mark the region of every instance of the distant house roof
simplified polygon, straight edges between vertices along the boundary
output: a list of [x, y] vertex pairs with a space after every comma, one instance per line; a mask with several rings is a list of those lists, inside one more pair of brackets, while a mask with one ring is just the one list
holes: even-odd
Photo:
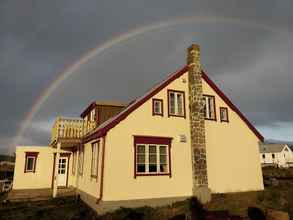
[[[86, 142], [103, 136], [111, 129], [114, 127], [124, 119], [132, 112], [168, 85], [173, 81], [181, 76], [188, 71], [188, 67], [185, 66], [173, 74], [171, 74], [164, 80], [160, 83], [156, 85], [144, 95], [130, 103], [128, 106], [116, 115], [110, 118], [95, 129], [89, 136], [85, 137], [84, 141]], [[207, 75], [206, 73], [202, 71], [202, 77], [206, 83], [210, 85], [214, 90], [227, 104], [231, 109], [235, 111], [253, 133], [257, 136], [260, 141], [262, 141], [265, 139], [263, 137], [257, 130], [240, 111], [230, 100], [215, 84]]]
[[288, 145], [284, 144], [261, 144], [259, 148], [260, 148], [260, 153], [277, 153], [281, 152], [284, 148], [285, 147]]

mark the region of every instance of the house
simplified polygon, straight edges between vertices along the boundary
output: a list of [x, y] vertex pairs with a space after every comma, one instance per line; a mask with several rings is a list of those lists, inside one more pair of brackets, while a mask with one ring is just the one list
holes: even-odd
[[88, 106], [82, 114], [80, 119], [57, 118], [52, 130], [51, 143], [46, 147], [18, 146], [16, 152], [16, 167], [14, 177], [14, 190], [23, 189], [52, 188], [54, 198], [58, 193], [58, 187], [74, 187], [82, 200], [98, 212], [102, 212], [119, 207], [131, 207], [145, 205], [153, 206], [167, 204], [193, 196], [204, 202], [210, 201], [211, 193], [223, 193], [262, 190], [263, 186], [262, 173], [259, 155], [259, 143], [263, 141], [263, 137], [241, 112], [215, 84], [201, 68], [200, 59], [200, 50], [198, 45], [192, 45], [187, 51], [187, 65], [169, 76], [150, 90], [146, 94], [126, 105], [119, 103], [106, 103], [94, 102]]
[[286, 144], [278, 144], [268, 143], [266, 144], [261, 144], [260, 147], [260, 155], [261, 163], [263, 167], [267, 166], [286, 167], [293, 167], [293, 153], [289, 146]]

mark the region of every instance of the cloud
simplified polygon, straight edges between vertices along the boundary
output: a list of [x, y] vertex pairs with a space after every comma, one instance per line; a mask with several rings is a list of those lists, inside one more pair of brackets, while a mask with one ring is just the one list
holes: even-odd
[[[65, 67], [76, 60], [89, 49], [133, 28], [187, 16], [205, 16], [222, 17], [250, 22], [251, 26], [217, 21], [206, 23], [183, 24], [143, 34], [113, 47], [96, 57], [83, 66], [60, 86], [36, 115], [31, 126], [24, 134], [23, 143], [47, 144], [50, 134], [48, 121], [59, 115], [76, 116], [92, 101], [98, 99], [114, 99], [128, 101], [142, 94], [149, 88], [167, 75], [185, 64], [186, 48], [192, 43], [200, 43], [202, 50], [202, 60], [204, 69], [258, 127], [264, 126], [274, 128], [273, 124], [291, 120], [292, 80], [292, 64], [287, 59], [292, 56], [292, 39], [293, 24], [292, 1], [288, 0], [278, 1], [268, 0], [265, 5], [260, 1], [240, 1], [227, 0], [216, 2], [211, 0], [166, 1], [160, 0], [155, 2], [138, 0], [114, 1], [88, 1], [66, 0], [36, 1], [28, 0], [24, 2], [12, 0], [0, 2], [0, 99], [3, 100], [0, 110], [0, 150], [5, 151], [16, 133], [22, 120], [42, 93]], [[283, 29], [289, 31], [288, 35], [259, 28], [252, 24], [262, 24], [276, 30]], [[274, 136], [282, 136], [282, 129], [274, 129]], [[271, 136], [269, 131], [266, 136]]]

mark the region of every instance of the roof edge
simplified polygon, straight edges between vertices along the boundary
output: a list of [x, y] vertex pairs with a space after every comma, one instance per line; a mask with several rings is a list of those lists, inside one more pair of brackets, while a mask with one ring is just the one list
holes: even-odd
[[262, 143], [264, 140], [264, 138], [260, 133], [250, 122], [244, 115], [231, 101], [219, 88], [207, 75], [203, 70], [202, 72], [202, 76], [204, 79], [214, 90], [226, 103], [229, 107], [235, 111], [239, 116], [253, 132], [258, 138]]
[[[124, 119], [131, 113], [136, 109], [139, 107], [149, 99], [155, 95], [173, 81], [178, 78], [186, 72], [188, 71], [188, 67], [186, 64], [185, 66], [169, 76], [171, 78], [168, 78], [152, 90], [149, 90], [144, 97], [143, 97], [138, 101], [131, 104], [126, 108], [127, 110], [121, 114], [120, 115], [118, 114], [117, 118], [116, 118], [104, 127], [103, 127], [99, 129], [95, 132], [88, 136], [84, 137], [84, 142], [87, 142], [92, 140], [106, 135], [108, 131], [118, 124], [118, 123]], [[264, 141], [264, 137], [258, 131], [248, 120], [244, 115], [230, 100], [219, 88], [207, 75], [203, 70], [202, 73], [202, 77], [214, 90], [226, 103], [232, 110], [236, 112], [239, 116], [246, 124], [251, 131], [256, 135], [258, 139], [262, 142]]]

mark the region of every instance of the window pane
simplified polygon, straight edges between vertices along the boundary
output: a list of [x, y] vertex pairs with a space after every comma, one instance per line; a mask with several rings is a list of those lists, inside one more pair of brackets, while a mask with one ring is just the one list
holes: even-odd
[[210, 111], [210, 117], [211, 119], [215, 119], [215, 110], [214, 101], [214, 97], [209, 97], [209, 101]]
[[138, 145], [137, 149], [138, 153], [145, 153], [145, 146], [143, 145]]
[[161, 108], [161, 102], [159, 101], [154, 101], [154, 113], [159, 114], [161, 114], [162, 113]]
[[208, 114], [208, 110], [207, 107], [208, 109], [207, 101], [207, 97], [203, 97], [203, 103], [204, 107], [203, 105], [204, 117], [207, 118], [208, 117], [207, 112]]
[[168, 101], [170, 102], [169, 105], [170, 114], [175, 114], [175, 94], [174, 93], [170, 93], [169, 96], [170, 100]]
[[137, 163], [141, 163], [140, 164], [142, 163], [143, 165], [145, 162], [145, 155], [143, 154], [141, 154], [137, 156]]
[[149, 145], [149, 153], [151, 154], [156, 153], [156, 146], [155, 145], [151, 145], [150, 147]]
[[28, 157], [27, 160], [27, 169], [28, 171], [32, 171], [34, 167], [34, 158], [30, 157]]
[[138, 164], [137, 167], [137, 172], [141, 172], [139, 173], [145, 172], [145, 165], [143, 164]]
[[157, 162], [157, 155], [156, 154], [153, 154], [149, 155], [149, 163], [152, 164], [156, 164]]
[[166, 154], [167, 153], [166, 148], [166, 146], [160, 146], [160, 154]]
[[166, 164], [167, 160], [167, 155], [160, 155], [160, 163], [162, 164]]
[[150, 164], [149, 167], [149, 172], [157, 172], [157, 165], [155, 164]]
[[160, 172], [168, 172], [167, 167], [167, 165], [163, 164], [165, 165], [161, 164], [160, 167]]
[[178, 115], [183, 115], [183, 95], [181, 94], [177, 94], [177, 101]]

